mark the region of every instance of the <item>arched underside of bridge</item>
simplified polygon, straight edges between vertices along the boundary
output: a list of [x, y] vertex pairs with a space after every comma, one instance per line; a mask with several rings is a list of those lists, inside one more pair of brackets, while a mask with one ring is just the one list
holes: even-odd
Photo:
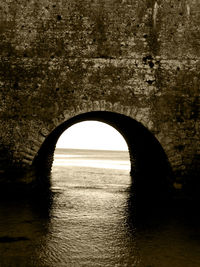
[[157, 139], [151, 133], [151, 132], [140, 123], [130, 117], [118, 113], [103, 111], [97, 111], [93, 112], [89, 112], [75, 116], [61, 124], [50, 133], [45, 140], [33, 162], [33, 166], [39, 177], [42, 174], [46, 174], [50, 172], [53, 161], [54, 152], [57, 141], [61, 134], [69, 127], [79, 122], [89, 120], [94, 120], [103, 122], [115, 128], [123, 136], [127, 143], [129, 151], [131, 166], [132, 186], [137, 194], [139, 196], [160, 197], [171, 193], [172, 183], [172, 174], [169, 162], [165, 153]]

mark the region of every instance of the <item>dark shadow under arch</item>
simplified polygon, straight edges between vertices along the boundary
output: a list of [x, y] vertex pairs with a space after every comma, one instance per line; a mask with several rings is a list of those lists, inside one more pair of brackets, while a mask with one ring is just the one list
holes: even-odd
[[74, 124], [84, 121], [93, 120], [104, 122], [113, 127], [123, 136], [128, 146], [131, 164], [132, 187], [134, 188], [136, 198], [141, 198], [147, 200], [155, 198], [155, 199], [167, 197], [172, 193], [172, 171], [166, 155], [161, 145], [151, 132], [140, 123], [130, 117], [116, 113], [103, 111], [98, 111], [96, 112], [90, 112], [75, 116], [60, 125], [55, 129], [52, 132], [45, 140], [33, 162], [33, 166], [37, 173], [38, 172], [46, 173], [50, 172], [53, 161], [54, 152], [57, 141], [61, 134], [68, 128]]

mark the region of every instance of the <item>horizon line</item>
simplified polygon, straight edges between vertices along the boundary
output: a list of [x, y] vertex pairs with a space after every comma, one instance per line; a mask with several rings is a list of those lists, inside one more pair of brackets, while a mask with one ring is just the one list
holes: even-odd
[[127, 152], [128, 152], [128, 148], [127, 150], [111, 149], [104, 149], [90, 148], [72, 148], [60, 147], [56, 147], [55, 150], [61, 149], [70, 150], [68, 149], [73, 150], [87, 150], [102, 151], [119, 151], [124, 152], [122, 151]]

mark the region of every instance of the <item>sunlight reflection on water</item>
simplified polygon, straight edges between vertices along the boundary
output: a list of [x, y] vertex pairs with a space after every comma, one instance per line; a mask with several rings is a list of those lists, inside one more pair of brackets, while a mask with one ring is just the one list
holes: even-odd
[[[176, 210], [172, 212], [165, 213], [161, 210], [146, 215], [147, 210], [142, 210], [143, 218], [136, 221], [131, 179], [128, 170], [120, 169], [92, 168], [88, 166], [59, 166], [54, 164], [52, 172], [52, 183], [48, 199], [36, 197], [36, 201], [10, 200], [0, 202], [0, 267], [24, 267], [85, 266], [89, 267], [98, 266], [106, 267], [121, 266], [145, 267], [149, 266], [158, 267], [200, 267], [200, 221], [197, 213], [194, 215]], [[98, 157], [90, 154], [89, 158], [96, 158], [111, 160], [108, 153], [101, 152]], [[115, 153], [114, 161], [127, 161], [129, 156]], [[54, 159], [60, 159], [60, 155]]]
[[62, 159], [59, 159], [55, 158], [54, 162], [54, 166], [77, 166], [97, 168], [103, 168], [125, 170], [130, 170], [130, 164], [127, 160], [127, 162], [123, 161], [116, 161], [100, 160], [102, 161], [96, 160], [78, 160], [68, 159], [67, 161]]
[[[83, 154], [79, 155], [75, 154], [71, 154], [76, 151], [71, 150], [74, 151], [69, 155], [60, 153], [54, 155], [54, 166], [79, 166], [83, 167], [100, 168], [112, 169], [121, 170], [130, 170], [130, 161], [128, 157], [128, 152], [121, 152], [121, 155], [123, 155], [123, 160], [110, 159], [106, 158], [102, 151], [98, 151], [99, 155], [98, 159], [94, 159], [90, 158], [92, 153], [91, 150], [90, 152], [86, 150], [85, 151], [85, 155]], [[96, 150], [93, 154], [96, 156]], [[116, 154], [116, 152], [113, 153]]]

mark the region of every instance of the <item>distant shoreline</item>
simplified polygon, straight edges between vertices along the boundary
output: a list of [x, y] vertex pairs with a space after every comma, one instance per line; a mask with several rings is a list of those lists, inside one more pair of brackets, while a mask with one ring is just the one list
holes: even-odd
[[124, 150], [112, 150], [96, 149], [83, 149], [67, 148], [56, 148], [55, 151], [56, 152], [54, 153], [65, 152], [63, 151], [68, 152], [66, 151], [71, 152], [69, 151], [73, 152], [71, 151], [76, 152], [90, 152], [88, 151], [95, 152], [102, 152], [106, 153], [107, 151], [107, 153], [111, 152], [118, 153], [118, 152], [120, 153], [124, 152], [128, 153], [128, 151]]

